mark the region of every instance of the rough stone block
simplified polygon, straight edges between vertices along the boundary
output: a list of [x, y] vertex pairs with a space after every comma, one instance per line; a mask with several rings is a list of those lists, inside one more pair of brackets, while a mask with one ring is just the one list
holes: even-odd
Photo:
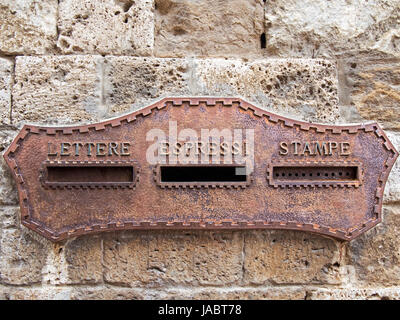
[[[388, 178], [385, 188], [384, 194], [383, 203], [387, 204], [396, 202], [400, 202], [400, 158], [398, 158], [393, 167]], [[396, 149], [396, 150], [400, 152], [400, 132], [386, 131], [388, 137]]]
[[19, 207], [9, 206], [5, 206], [7, 207], [0, 207], [0, 229], [18, 228], [19, 224], [19, 220], [20, 212]]
[[[95, 287], [93, 288], [75, 288], [71, 296], [71, 300], [140, 300], [147, 299], [145, 293], [149, 290], [143, 289], [138, 289], [111, 287]], [[145, 292], [142, 291], [145, 290]]]
[[324, 288], [319, 289], [315, 289], [307, 291], [307, 300], [400, 300], [400, 287], [386, 288], [381, 288], [344, 288], [343, 289], [337, 288], [332, 288], [328, 289]]
[[11, 105], [11, 93], [12, 81], [13, 63], [9, 59], [0, 58], [0, 122], [6, 124], [10, 123]]
[[1, 129], [0, 125], [0, 205], [14, 205], [18, 203], [18, 193], [16, 187], [15, 182], [12, 176], [11, 171], [5, 162], [3, 155], [4, 152], [18, 132], [14, 130], [9, 130], [9, 126], [5, 129]]
[[333, 57], [340, 52], [363, 49], [399, 54], [399, 47], [400, 9], [397, 0], [380, 0], [367, 2], [360, 0], [351, 1], [341, 0], [337, 1], [313, 0], [269, 0], [265, 6], [266, 50], [268, 55], [283, 57]]
[[161, 57], [208, 56], [217, 56], [221, 57], [234, 56], [249, 56], [262, 54], [260, 38], [263, 31], [263, 6], [261, 0], [236, 0], [230, 1], [228, 6], [227, 3], [210, 0], [191, 1], [185, 0], [156, 0], [155, 55]]
[[102, 256], [101, 239], [93, 236], [83, 236], [85, 237], [80, 237], [67, 242], [65, 246], [65, 259], [67, 264], [68, 278], [68, 283], [89, 284], [102, 282], [103, 276]]
[[107, 57], [105, 61], [105, 101], [110, 108], [110, 112], [116, 113], [136, 109], [150, 103], [149, 99], [156, 99], [167, 96], [240, 96], [264, 109], [308, 121], [333, 122], [337, 120], [339, 116], [337, 93], [336, 65], [330, 61], [307, 59], [262, 59], [249, 62], [233, 59], [169, 59], [147, 58], [117, 57]]
[[27, 122], [46, 123], [73, 123], [98, 120], [105, 114], [105, 107], [101, 105], [102, 88], [101, 79], [102, 57], [96, 56], [43, 56], [39, 57], [16, 57], [15, 82], [13, 90], [13, 108], [12, 117], [15, 123]]
[[74, 288], [62, 287], [64, 288], [54, 287], [0, 287], [0, 299], [4, 294], [4, 299], [11, 300], [70, 300], [74, 292]]
[[145, 299], [174, 299], [181, 300], [179, 299], [212, 300], [303, 300], [305, 297], [305, 289], [298, 287], [263, 287], [259, 288], [243, 287], [236, 287], [232, 288], [206, 288], [184, 289], [172, 289], [155, 293], [149, 292]]
[[126, 235], [125, 233], [105, 236], [103, 245], [104, 280], [111, 283], [126, 286], [133, 284], [149, 284], [149, 282], [157, 278], [157, 274], [153, 275], [148, 272], [148, 238], [144, 232], [136, 232], [131, 235]]
[[58, 243], [52, 243], [47, 258], [45, 267], [43, 270], [43, 282], [49, 285], [59, 285], [84, 284], [88, 285], [102, 282], [103, 276], [101, 239], [94, 235], [81, 237]]
[[304, 284], [323, 283], [336, 284], [341, 282], [340, 275], [340, 243], [334, 240], [302, 232], [286, 231], [267, 231], [260, 230], [247, 233], [245, 239], [245, 249], [244, 278], [246, 283], [253, 284], [264, 284], [268, 283], [287, 284], [293, 283]]
[[305, 298], [306, 292], [304, 288], [296, 287], [274, 287], [252, 288], [247, 287], [221, 288], [214, 288], [210, 287], [206, 288], [199, 287], [181, 288], [124, 288], [109, 286], [100, 286], [102, 287], [84, 288], [75, 288], [70, 299], [111, 300], [137, 300], [142, 299], [151, 300], [155, 299], [160, 300], [189, 300], [249, 300], [247, 299], [258, 300], [264, 299], [271, 300], [301, 300]]
[[365, 233], [358, 238], [352, 241], [348, 245], [348, 256], [349, 264], [355, 266], [355, 273], [357, 280], [366, 285], [371, 286], [375, 285], [390, 286], [400, 284], [400, 253], [399, 249], [400, 243], [399, 235], [400, 231], [400, 208], [395, 206], [391, 207], [387, 206], [383, 208], [383, 221], [379, 225]]
[[239, 281], [242, 275], [242, 234], [238, 232], [207, 232], [185, 231], [161, 231], [163, 232], [139, 233], [128, 234], [127, 238], [115, 236], [110, 239], [104, 241], [104, 252], [105, 282], [123, 285], [156, 286], [168, 283], [177, 284], [225, 285]]
[[26, 54], [43, 54], [50, 52], [54, 49], [57, 37], [57, 0], [0, 0], [0, 53], [5, 55]]
[[344, 99], [352, 110], [347, 121], [373, 120], [379, 122], [384, 129], [400, 130], [400, 95], [399, 91], [400, 79], [400, 59], [391, 58], [385, 55], [375, 55], [364, 53], [351, 57], [347, 57], [343, 59], [343, 63], [346, 76], [344, 80], [345, 84], [342, 91], [346, 91], [348, 98]]
[[110, 54], [138, 55], [145, 56], [151, 55], [153, 50], [154, 36], [154, 17], [153, 0], [142, 0], [138, 1], [126, 0], [119, 0], [115, 1], [111, 0], [92, 0], [88, 1], [74, 0], [62, 0], [59, 5], [59, 21], [58, 27], [60, 34], [57, 44], [63, 53], [73, 53], [78, 54], [87, 53]]
[[199, 94], [231, 96], [240, 95], [262, 107], [278, 113], [313, 122], [335, 122], [338, 118], [336, 64], [329, 61], [306, 59], [262, 59], [244, 63], [238, 60], [215, 59], [211, 60], [206, 59], [194, 61], [194, 86], [193, 90]]
[[146, 106], [151, 100], [159, 98], [166, 95], [175, 96], [189, 94], [188, 73], [189, 64], [187, 60], [181, 59], [136, 58], [132, 57], [106, 57], [104, 66], [105, 74], [104, 84], [105, 90], [105, 101], [109, 109], [110, 115], [114, 116], [121, 112], [124, 112]]
[[41, 282], [42, 278], [42, 269], [46, 261], [47, 249], [45, 244], [37, 240], [31, 235], [29, 231], [17, 229], [4, 229], [1, 231], [0, 248], [0, 283], [15, 285], [27, 285]]

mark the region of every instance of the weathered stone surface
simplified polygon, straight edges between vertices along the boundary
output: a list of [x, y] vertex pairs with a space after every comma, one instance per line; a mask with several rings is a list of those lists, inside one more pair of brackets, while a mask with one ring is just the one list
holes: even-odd
[[378, 288], [371, 289], [357, 288], [343, 288], [315, 289], [307, 291], [307, 300], [400, 300], [400, 287], [386, 288]]
[[5, 206], [7, 207], [0, 207], [0, 229], [15, 228], [19, 226], [19, 220], [20, 212], [19, 207], [9, 206]]
[[139, 300], [143, 299], [150, 300], [154, 299], [161, 300], [179, 300], [183, 299], [198, 300], [210, 299], [215, 300], [243, 300], [248, 299], [289, 300], [300, 300], [305, 298], [306, 292], [304, 288], [298, 287], [266, 287], [258, 288], [244, 287], [222, 288], [215, 288], [209, 287], [205, 288], [199, 287], [166, 289], [160, 288], [126, 288], [103, 286], [90, 288], [86, 287], [82, 288], [76, 288], [70, 297], [73, 299], [107, 300]]
[[372, 120], [377, 121], [386, 129], [400, 129], [400, 93], [399, 89], [400, 83], [400, 59], [396, 59], [380, 55], [366, 55], [366, 53], [343, 59], [343, 66], [346, 75], [340, 90], [345, 91], [347, 98], [342, 96], [341, 103], [349, 106], [352, 110], [349, 114], [348, 121]]
[[400, 227], [400, 208], [395, 206], [391, 207], [387, 206], [383, 208], [383, 221], [379, 225], [365, 233], [358, 238], [352, 241], [348, 245], [348, 257], [349, 263], [355, 267], [356, 278], [366, 286], [380, 285], [385, 286], [400, 285], [400, 241], [399, 237]]
[[12, 78], [13, 64], [9, 59], [0, 58], [0, 123], [10, 123], [11, 103], [11, 94]]
[[304, 300], [306, 292], [304, 288], [298, 287], [263, 287], [259, 288], [239, 287], [235, 287], [233, 288], [226, 288], [222, 289], [218, 288], [206, 288], [184, 289], [173, 289], [154, 293], [149, 292], [145, 299], [168, 299], [172, 300], [176, 299], [215, 300]]
[[41, 282], [42, 276], [42, 269], [46, 261], [47, 249], [45, 244], [37, 240], [31, 235], [29, 231], [17, 229], [4, 229], [1, 231], [0, 248], [0, 283], [16, 285], [26, 285]]
[[126, 285], [141, 283], [145, 284], [157, 277], [157, 275], [153, 276], [148, 273], [148, 238], [146, 233], [140, 232], [135, 233], [131, 235], [126, 235], [125, 233], [112, 235], [105, 237], [103, 245], [104, 251], [103, 255], [104, 265], [104, 280], [111, 283], [128, 286]]
[[245, 249], [244, 278], [246, 283], [253, 284], [260, 284], [273, 283], [284, 284], [297, 283], [302, 284], [325, 283], [335, 284], [340, 282], [340, 245], [337, 241], [303, 232], [285, 231], [270, 231], [261, 230], [247, 233], [245, 239]]
[[[398, 158], [393, 167], [388, 178], [385, 188], [383, 202], [386, 204], [396, 202], [400, 202], [400, 159]], [[397, 151], [400, 151], [400, 133], [398, 132], [387, 131], [385, 132]]]
[[249, 62], [233, 59], [163, 59], [120, 57], [107, 57], [105, 63], [105, 103], [110, 106], [110, 111], [115, 113], [139, 108], [149, 103], [149, 99], [155, 99], [166, 96], [241, 96], [261, 107], [279, 113], [309, 121], [332, 122], [339, 118], [339, 110], [337, 106], [337, 88], [336, 67], [334, 63], [324, 60], [302, 59], [262, 59]]
[[161, 232], [137, 233], [127, 233], [123, 236], [115, 236], [104, 241], [104, 273], [105, 281], [109, 283], [124, 285], [154, 286], [166, 284], [225, 285], [239, 281], [242, 275], [242, 234], [238, 232], [207, 232], [185, 231], [159, 231]]
[[333, 57], [339, 52], [361, 49], [374, 50], [399, 55], [399, 48], [400, 8], [397, 0], [378, 0], [366, 2], [361, 0], [348, 1], [344, 0], [334, 1], [316, 0], [270, 0], [265, 4], [266, 50], [268, 55], [283, 57]]
[[101, 287], [87, 288], [76, 288], [71, 295], [71, 299], [76, 300], [139, 300], [148, 299], [146, 293], [149, 290], [145, 289], [129, 288], [105, 287]]
[[232, 56], [248, 56], [260, 54], [261, 50], [260, 38], [263, 31], [263, 8], [261, 0], [236, 0], [230, 1], [228, 6], [224, 1], [202, 0], [198, 1], [178, 0], [156, 0], [155, 55], [162, 57], [205, 56], [217, 56], [221, 57]]
[[88, 53], [111, 54], [140, 55], [144, 56], [151, 55], [153, 50], [154, 36], [154, 17], [153, 0], [142, 0], [138, 1], [126, 0], [100, 0], [81, 1], [79, 0], [62, 0], [59, 5], [59, 16], [58, 27], [60, 34], [57, 44], [63, 53], [73, 53], [77, 54]]
[[12, 117], [14, 121], [19, 124], [23, 122], [48, 123], [73, 123], [98, 120], [105, 114], [105, 108], [101, 103], [102, 90], [101, 79], [102, 57], [96, 56], [44, 56], [40, 57], [16, 57], [15, 82], [13, 89], [13, 104]]
[[328, 122], [334, 122], [339, 116], [337, 105], [337, 90], [336, 67], [334, 63], [325, 60], [291, 59], [266, 59], [256, 60], [246, 63], [235, 60], [216, 59], [210, 60], [195, 60], [195, 70], [193, 79], [198, 79], [192, 90], [201, 94], [224, 96], [240, 95], [256, 103], [260, 106], [279, 113], [309, 121]]
[[0, 0], [0, 33], [0, 53], [8, 55], [21, 54], [44, 54], [51, 51], [54, 48], [57, 36], [57, 0]]
[[7, 165], [2, 155], [6, 149], [10, 144], [17, 133], [17, 131], [13, 130], [6, 126], [6, 129], [1, 129], [0, 125], [0, 205], [14, 205], [18, 203], [18, 194], [15, 183], [10, 170]]
[[18, 192], [16, 188], [15, 182], [13, 178], [10, 170], [3, 158], [0, 154], [0, 205], [14, 205], [18, 203]]
[[[34, 288], [24, 287], [10, 287], [0, 286], [0, 299], [13, 300], [70, 300], [75, 289], [70, 287], [71, 288], [45, 287], [38, 287]], [[4, 298], [1, 297], [3, 293]]]
[[100, 238], [94, 235], [87, 237], [80, 237], [64, 242], [50, 244], [51, 248], [47, 257], [46, 264], [43, 270], [43, 282], [49, 285], [54, 285], [89, 284], [95, 284], [101, 282], [103, 278], [102, 273], [102, 251]]
[[102, 282], [103, 277], [102, 274], [103, 269], [102, 264], [102, 259], [101, 238], [90, 236], [85, 236], [67, 242], [65, 246], [65, 254], [69, 281], [68, 284], [75, 283], [83, 284], [81, 283], [89, 284]]
[[106, 104], [109, 108], [110, 115], [114, 116], [121, 112], [124, 112], [142, 107], [148, 105], [150, 100], [159, 98], [164, 95], [177, 96], [190, 93], [188, 79], [188, 74], [189, 62], [184, 59], [169, 59], [147, 58], [121, 57], [106, 57], [104, 66], [105, 74], [104, 86], [105, 88], [105, 100]]

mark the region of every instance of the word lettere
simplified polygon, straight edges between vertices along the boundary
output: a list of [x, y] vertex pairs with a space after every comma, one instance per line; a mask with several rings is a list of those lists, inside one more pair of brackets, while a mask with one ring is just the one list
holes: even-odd
[[337, 154], [340, 156], [350, 156], [350, 148], [351, 146], [349, 142], [340, 142], [332, 141], [320, 142], [316, 141], [308, 142], [293, 141], [291, 142], [279, 142], [280, 149], [279, 154], [283, 156], [291, 154], [297, 156], [315, 156], [319, 155], [326, 156], [331, 156]]
[[81, 142], [62, 142], [56, 145], [48, 142], [48, 156], [72, 156], [70, 155], [77, 156], [84, 154], [90, 157], [90, 156], [95, 155], [96, 157], [107, 156], [130, 156], [129, 150], [130, 142], [96, 142], [98, 143], [92, 142], [83, 143]]

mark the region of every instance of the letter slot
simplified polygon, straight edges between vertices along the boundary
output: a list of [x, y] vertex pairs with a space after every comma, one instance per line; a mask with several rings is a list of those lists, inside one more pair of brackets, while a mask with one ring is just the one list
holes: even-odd
[[132, 188], [135, 186], [138, 175], [137, 166], [129, 162], [116, 161], [114, 162], [103, 162], [99, 161], [95, 162], [81, 162], [73, 161], [69, 162], [65, 161], [48, 161], [43, 164], [41, 179], [42, 185], [46, 188], [58, 188], [79, 187], [83, 188], [92, 187], [125, 187]]
[[269, 181], [271, 185], [276, 186], [330, 186], [332, 185], [353, 186], [357, 187], [361, 185], [362, 181], [362, 172], [361, 165], [357, 163], [343, 163], [339, 162], [318, 162], [314, 164], [298, 162], [296, 163], [279, 163], [271, 164], [269, 168]]

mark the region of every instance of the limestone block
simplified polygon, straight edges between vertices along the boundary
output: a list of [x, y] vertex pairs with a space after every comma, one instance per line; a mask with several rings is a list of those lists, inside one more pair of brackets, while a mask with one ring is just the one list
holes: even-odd
[[8, 127], [2, 130], [0, 125], [0, 205], [14, 205], [18, 203], [18, 193], [16, 187], [15, 182], [12, 176], [11, 171], [7, 165], [3, 157], [3, 154], [6, 149], [11, 143], [14, 138], [17, 134], [18, 131], [12, 130]]
[[[12, 81], [13, 63], [9, 60], [0, 57], [0, 123], [10, 123], [11, 103], [11, 93]], [[0, 42], [1, 44], [1, 39]]]
[[5, 207], [0, 207], [0, 229], [17, 228], [19, 225], [19, 220], [20, 212], [19, 207], [11, 206], [7, 206]]
[[244, 278], [246, 283], [253, 284], [261, 284], [272, 283], [285, 284], [296, 283], [301, 284], [324, 283], [336, 284], [341, 282], [340, 275], [340, 247], [337, 241], [303, 232], [259, 230], [247, 233], [245, 239], [245, 249]]
[[168, 299], [213, 300], [304, 300], [306, 292], [304, 288], [298, 287], [272, 287], [253, 288], [249, 287], [218, 288], [172, 289], [155, 293], [149, 292], [145, 299]]
[[400, 8], [397, 0], [378, 0], [366, 2], [362, 0], [347, 1], [343, 0], [334, 1], [316, 0], [269, 0], [265, 6], [266, 50], [268, 55], [283, 57], [332, 57], [341, 52], [362, 49], [392, 53], [399, 55], [400, 51], [398, 31], [400, 26]]
[[2, 296], [2, 292], [6, 300], [70, 300], [74, 292], [74, 288], [62, 287], [10, 287], [0, 286], [0, 300]]
[[1, 232], [0, 247], [0, 283], [4, 284], [19, 285], [27, 285], [41, 282], [42, 276], [42, 269], [46, 261], [47, 249], [45, 243], [39, 241], [31, 235], [30, 231], [15, 229], [3, 229]]
[[36, 57], [16, 57], [15, 84], [13, 90], [13, 108], [12, 117], [15, 123], [20, 124], [27, 122], [59, 124], [85, 122], [99, 120], [104, 114], [105, 107], [101, 105], [102, 88], [101, 79], [102, 57], [94, 56], [40, 56]]
[[144, 289], [145, 291], [135, 288], [106, 287], [87, 287], [83, 288], [75, 288], [71, 296], [71, 300], [140, 300], [147, 299], [145, 293], [149, 290]]
[[104, 83], [105, 91], [105, 101], [109, 108], [109, 112], [112, 117], [120, 113], [140, 108], [150, 104], [150, 101], [166, 95], [175, 96], [190, 94], [188, 79], [188, 72], [189, 64], [187, 60], [181, 59], [136, 58], [132, 57], [106, 57], [104, 65], [105, 75]]
[[68, 277], [68, 284], [75, 283], [79, 284], [83, 283], [87, 284], [98, 283], [102, 281], [102, 274], [103, 270], [102, 263], [102, 258], [101, 239], [92, 235], [77, 238], [67, 242], [65, 246], [65, 256], [67, 265]]
[[224, 285], [236, 282], [241, 278], [242, 270], [242, 236], [240, 232], [209, 232], [187, 231], [162, 231], [147, 233], [131, 233], [125, 238], [117, 236], [104, 241], [104, 276], [106, 282], [115, 284], [137, 286], [156, 286], [168, 283], [178, 284]]
[[147, 271], [148, 265], [148, 240], [145, 232], [136, 232], [131, 235], [125, 235], [125, 233], [112, 235], [106, 235], [103, 244], [104, 281], [120, 285], [141, 284], [148, 284], [157, 277], [157, 275], [153, 276]]
[[261, 54], [261, 45], [260, 38], [263, 31], [263, 4], [261, 0], [232, 0], [227, 5], [224, 1], [202, 0], [198, 1], [182, 0], [155, 0], [156, 9], [155, 44], [155, 55], [161, 57], [208, 56], [226, 57], [231, 56], [248, 56]]
[[365, 233], [358, 238], [352, 241], [348, 245], [348, 255], [349, 263], [355, 267], [355, 273], [358, 281], [368, 286], [379, 285], [385, 286], [400, 285], [400, 241], [399, 237], [400, 227], [400, 208], [395, 206], [391, 207], [387, 206], [383, 208], [383, 221], [379, 225]]
[[400, 93], [399, 89], [400, 81], [400, 59], [391, 58], [385, 55], [373, 55], [367, 56], [364, 54], [356, 57], [349, 58], [345, 58], [344, 62], [346, 70], [346, 77], [347, 89], [349, 96], [349, 104], [354, 107], [357, 114], [361, 119], [378, 121], [385, 129], [392, 129], [396, 130], [400, 129]]
[[183, 287], [175, 288], [124, 288], [112, 286], [102, 286], [98, 287], [93, 287], [75, 288], [70, 298], [80, 300], [84, 299], [95, 300], [137, 300], [142, 299], [151, 300], [155, 299], [160, 300], [189, 300], [243, 300], [247, 299], [258, 300], [264, 299], [271, 300], [301, 300], [305, 298], [306, 292], [304, 288], [298, 287], [273, 287], [253, 288], [249, 287], [219, 288], [207, 287], [209, 288], [197, 287], [191, 287], [187, 288]]
[[49, 285], [60, 285], [83, 284], [89, 285], [102, 282], [102, 254], [101, 239], [95, 235], [85, 236], [72, 239], [65, 242], [51, 243], [49, 247], [46, 265], [42, 270], [43, 278], [43, 282]]
[[238, 232], [225, 232], [218, 231], [214, 232], [178, 232], [172, 235], [167, 232], [149, 240], [149, 268], [159, 272], [164, 273], [163, 277], [166, 281], [189, 283], [198, 283], [201, 285], [224, 285], [235, 282], [241, 279], [242, 273], [242, 256], [243, 240], [242, 233]]
[[8, 55], [25, 54], [44, 54], [51, 51], [55, 46], [57, 35], [57, 0], [0, 0], [0, 53]]
[[166, 96], [240, 96], [262, 108], [288, 116], [314, 122], [335, 122], [339, 117], [337, 93], [336, 65], [330, 61], [307, 59], [262, 59], [245, 62], [235, 59], [173, 59], [118, 57], [107, 57], [105, 61], [105, 100], [110, 109], [111, 114], [133, 110], [149, 104], [151, 99], [156, 100]]
[[338, 118], [336, 65], [330, 61], [305, 59], [262, 59], [244, 63], [238, 60], [212, 59], [214, 60], [200, 59], [194, 62], [195, 70], [193, 79], [197, 80], [193, 89], [199, 93], [208, 95], [225, 96], [240, 95], [262, 107], [278, 113], [308, 121], [317, 122], [333, 122]]
[[153, 0], [141, 0], [137, 1], [127, 0], [92, 0], [88, 1], [74, 0], [61, 0], [59, 6], [59, 16], [58, 27], [60, 34], [57, 44], [63, 53], [73, 53], [78, 54], [87, 53], [110, 54], [139, 55], [144, 56], [151, 55], [153, 50], [154, 34], [154, 17]]
[[328, 289], [324, 288], [307, 291], [307, 300], [400, 300], [400, 287], [384, 288], [376, 287], [378, 288], [345, 288], [341, 289], [335, 288], [330, 288]]
[[[388, 178], [385, 188], [384, 194], [383, 203], [387, 204], [389, 203], [400, 202], [400, 158], [398, 158], [393, 167]], [[396, 150], [400, 152], [400, 132], [386, 131], [387, 136], [394, 146]]]

